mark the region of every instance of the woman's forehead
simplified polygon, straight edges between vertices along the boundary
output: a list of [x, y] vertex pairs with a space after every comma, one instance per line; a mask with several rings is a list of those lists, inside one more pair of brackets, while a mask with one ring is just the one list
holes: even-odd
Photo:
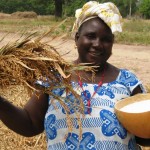
[[94, 31], [98, 29], [99, 30], [106, 30], [107, 32], [107, 30], [111, 31], [111, 29], [105, 24], [107, 23], [103, 23], [105, 22], [99, 18], [93, 18], [83, 23], [81, 27], [80, 31]]

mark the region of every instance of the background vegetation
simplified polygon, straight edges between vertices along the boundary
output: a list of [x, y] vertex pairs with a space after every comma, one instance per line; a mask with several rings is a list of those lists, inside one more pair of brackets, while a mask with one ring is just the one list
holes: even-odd
[[[38, 31], [38, 34], [41, 34], [48, 31], [49, 30], [53, 27], [55, 27], [63, 21], [64, 19], [55, 20], [55, 17], [53, 16], [48, 15], [44, 16], [37, 16], [37, 18], [14, 18], [11, 16], [7, 18], [0, 19], [0, 32], [7, 33], [14, 33], [19, 32], [24, 33], [22, 32], [28, 33]], [[115, 42], [118, 43], [127, 44], [146, 45], [150, 45], [150, 20], [138, 19], [124, 19], [123, 28], [123, 32], [115, 35]], [[75, 18], [73, 17], [67, 17], [66, 21], [63, 23], [53, 31], [50, 35], [51, 36], [60, 36], [65, 35], [65, 38], [72, 38], [71, 35], [71, 31]], [[0, 16], [1, 18], [1, 14]]]
[[[0, 12], [8, 13], [12, 13], [18, 11], [33, 11], [37, 13], [39, 15], [53, 15], [55, 14], [61, 17], [70, 16], [74, 16], [74, 13], [76, 9], [81, 7], [85, 2], [90, 1], [88, 0], [45, 0], [1, 0], [0, 3]], [[130, 17], [134, 15], [138, 16], [139, 17], [150, 18], [150, 0], [96, 0], [100, 2], [105, 2], [109, 1], [113, 2], [117, 5], [120, 10], [120, 11], [124, 18], [125, 17]]]
[[[63, 33], [70, 32], [73, 24], [74, 18], [74, 13], [76, 9], [81, 8], [83, 4], [90, 0], [33, 0], [1, 0], [0, 3], [0, 12], [6, 13], [9, 14], [14, 14], [14, 12], [22, 12], [26, 11], [27, 12], [31, 11], [36, 13], [38, 17], [33, 19], [30, 19], [30, 21], [27, 21], [24, 19], [19, 18], [18, 20], [16, 19], [4, 19], [0, 20], [0, 30], [11, 32], [15, 32], [17, 30], [26, 30], [30, 31], [36, 30], [41, 32], [38, 33], [40, 33], [51, 28], [52, 26], [56, 25], [61, 21], [66, 18], [67, 18], [67, 22], [61, 25], [58, 30], [55, 30], [53, 34], [55, 35], [59, 35]], [[150, 21], [147, 19], [150, 19], [150, 0], [98, 0], [96, 1], [102, 2], [106, 2], [110, 1], [116, 4], [120, 11], [122, 15], [127, 20], [124, 20], [124, 24], [123, 28], [124, 32], [117, 35], [116, 38], [116, 42], [120, 43], [129, 44], [142, 44], [146, 45], [150, 44]], [[146, 19], [148, 20], [143, 20]]]

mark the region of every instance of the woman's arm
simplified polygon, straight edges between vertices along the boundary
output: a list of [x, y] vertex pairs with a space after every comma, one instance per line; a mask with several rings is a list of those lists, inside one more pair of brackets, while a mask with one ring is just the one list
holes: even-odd
[[[149, 139], [139, 138], [141, 137], [136, 137], [136, 140], [137, 144], [141, 145], [142, 146], [150, 146], [150, 137]], [[138, 87], [136, 87], [132, 93], [132, 95], [139, 94], [137, 93], [142, 93], [142, 91], [139, 85]]]
[[136, 139], [136, 141], [139, 145], [148, 147], [149, 145], [150, 147], [150, 138], [148, 139], [144, 139], [139, 137], [135, 137]]
[[[1, 97], [0, 98], [0, 118], [3, 123], [9, 128], [15, 132], [24, 136], [26, 136], [28, 137], [36, 135], [40, 133], [44, 130], [44, 120], [45, 114], [47, 110], [48, 106], [48, 96], [47, 94], [39, 93], [35, 92], [33, 95], [24, 107], [25, 108], [20, 108], [15, 106], [5, 99]], [[38, 98], [37, 93], [39, 96]]]

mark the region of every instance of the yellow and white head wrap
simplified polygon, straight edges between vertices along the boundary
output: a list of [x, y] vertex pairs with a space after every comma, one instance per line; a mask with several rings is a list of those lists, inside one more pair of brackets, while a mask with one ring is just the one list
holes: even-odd
[[90, 1], [83, 5], [84, 6], [80, 9], [77, 9], [75, 14], [76, 20], [73, 27], [73, 32], [77, 32], [80, 26], [86, 21], [92, 18], [98, 17], [102, 19], [110, 28], [112, 32], [113, 33], [118, 32], [122, 32], [122, 16], [121, 16], [119, 11], [117, 7], [111, 2], [101, 3], [94, 1]]

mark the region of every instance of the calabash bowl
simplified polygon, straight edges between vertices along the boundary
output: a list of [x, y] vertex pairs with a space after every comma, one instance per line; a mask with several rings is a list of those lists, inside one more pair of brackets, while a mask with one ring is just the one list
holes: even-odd
[[[148, 94], [138, 94], [134, 96], [129, 97], [117, 102], [115, 106], [115, 112], [117, 117], [120, 122], [124, 127], [128, 131], [136, 136], [143, 138], [150, 138], [150, 93]], [[124, 109], [124, 110], [122, 109], [126, 107], [124, 106], [132, 106], [129, 104], [133, 104], [135, 107], [137, 106], [136, 111], [132, 110], [133, 106], [130, 110]], [[139, 107], [140, 106], [136, 105], [137, 103], [139, 104], [143, 104], [141, 103], [145, 102], [147, 103], [144, 103], [148, 105], [144, 106], [141, 105], [139, 109]], [[146, 108], [144, 111], [145, 106]], [[139, 101], [140, 103], [138, 103]]]

